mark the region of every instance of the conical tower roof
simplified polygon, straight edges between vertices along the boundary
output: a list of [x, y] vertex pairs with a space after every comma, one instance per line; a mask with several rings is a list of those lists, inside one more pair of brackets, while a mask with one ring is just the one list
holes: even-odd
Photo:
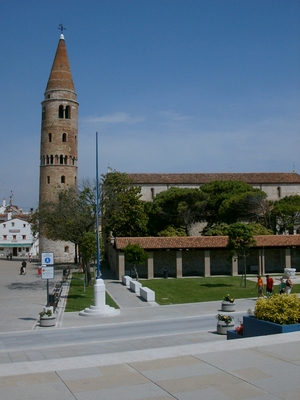
[[50, 74], [47, 85], [46, 91], [57, 90], [69, 90], [75, 92], [75, 89], [70, 68], [66, 47], [63, 33], [61, 34], [57, 49]]

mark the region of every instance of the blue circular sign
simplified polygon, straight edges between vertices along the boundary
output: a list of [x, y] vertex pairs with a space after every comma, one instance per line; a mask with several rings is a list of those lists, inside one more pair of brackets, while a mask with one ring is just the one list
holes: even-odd
[[50, 263], [50, 261], [51, 261], [49, 257], [46, 257], [45, 259], [45, 263]]

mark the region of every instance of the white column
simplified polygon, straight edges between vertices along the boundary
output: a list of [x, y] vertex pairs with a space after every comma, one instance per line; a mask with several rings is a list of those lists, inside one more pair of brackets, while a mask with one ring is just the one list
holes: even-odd
[[176, 251], [176, 278], [182, 278], [182, 251]]
[[154, 277], [154, 256], [153, 252], [148, 252], [149, 256], [148, 260], [147, 261], [147, 278], [149, 279], [153, 279]]
[[210, 250], [205, 250], [204, 253], [204, 277], [206, 277], [210, 276]]

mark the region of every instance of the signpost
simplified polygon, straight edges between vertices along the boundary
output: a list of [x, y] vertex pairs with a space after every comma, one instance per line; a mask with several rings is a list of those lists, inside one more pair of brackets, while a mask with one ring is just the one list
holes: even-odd
[[45, 280], [47, 280], [47, 308], [49, 305], [49, 279], [54, 279], [54, 268], [55, 267], [51, 266], [42, 265], [41, 268], [41, 278]]
[[42, 259], [41, 261], [42, 265], [53, 265], [54, 263], [54, 253], [50, 252], [52, 253], [42, 253]]

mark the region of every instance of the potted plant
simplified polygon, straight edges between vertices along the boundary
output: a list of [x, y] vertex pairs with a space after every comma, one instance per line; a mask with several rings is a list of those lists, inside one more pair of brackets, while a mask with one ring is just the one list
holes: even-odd
[[234, 327], [234, 319], [231, 315], [217, 314], [216, 317], [218, 322], [217, 323], [217, 333], [220, 334], [226, 335], [228, 330], [232, 330]]
[[228, 294], [225, 296], [224, 297], [222, 303], [222, 311], [229, 312], [234, 312], [236, 308], [236, 306], [235, 299], [233, 298]]
[[54, 316], [52, 310], [48, 309], [49, 310], [45, 310], [39, 313], [40, 317], [40, 326], [42, 327], [46, 327], [55, 326], [55, 314]]

